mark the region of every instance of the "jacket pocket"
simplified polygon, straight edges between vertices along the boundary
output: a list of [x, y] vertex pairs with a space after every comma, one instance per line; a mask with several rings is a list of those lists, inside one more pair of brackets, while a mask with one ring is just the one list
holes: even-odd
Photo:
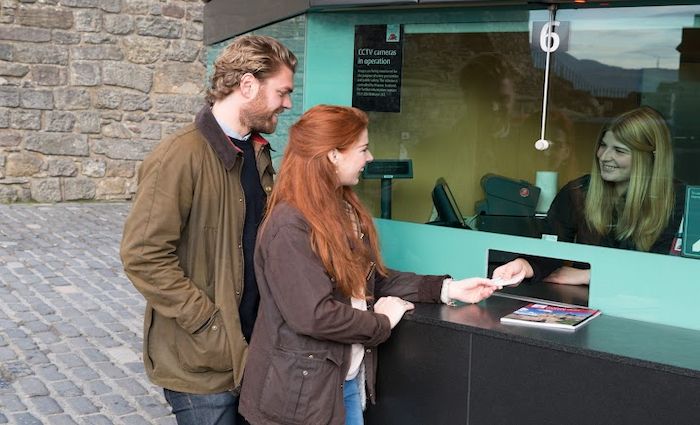
[[286, 424], [325, 424], [329, 422], [333, 413], [340, 382], [340, 361], [332, 357], [328, 351], [302, 352], [293, 352], [281, 349], [277, 349], [272, 352], [270, 365], [266, 375], [260, 401], [260, 410], [269, 418], [281, 421]]
[[228, 340], [221, 316], [218, 310], [214, 315], [212, 321], [206, 328], [195, 334], [190, 334], [183, 329], [178, 327], [179, 331], [175, 335], [175, 339], [180, 365], [186, 371], [196, 373], [210, 371], [224, 372], [232, 370], [232, 356]]

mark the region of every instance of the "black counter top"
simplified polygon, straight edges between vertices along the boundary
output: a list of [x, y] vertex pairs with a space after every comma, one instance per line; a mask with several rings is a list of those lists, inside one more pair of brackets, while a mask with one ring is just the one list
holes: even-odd
[[513, 341], [531, 345], [634, 365], [696, 378], [700, 378], [700, 331], [608, 316], [604, 312], [585, 326], [573, 332], [560, 330], [501, 324], [499, 319], [528, 303], [526, 301], [510, 298], [497, 294], [478, 304], [453, 307], [440, 304], [416, 304], [416, 309], [406, 314], [404, 320], [434, 325]]

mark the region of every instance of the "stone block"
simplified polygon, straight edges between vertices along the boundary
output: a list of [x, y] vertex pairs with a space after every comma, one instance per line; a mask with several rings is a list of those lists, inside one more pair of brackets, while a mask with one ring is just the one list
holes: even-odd
[[172, 113], [192, 115], [196, 114], [203, 105], [203, 96], [170, 95], [154, 95], [155, 106], [155, 110], [160, 113]]
[[32, 179], [31, 188], [31, 198], [36, 201], [41, 202], [58, 202], [62, 200], [59, 178], [50, 178], [48, 179]]
[[203, 5], [193, 3], [188, 6], [186, 14], [186, 20], [190, 22], [203, 22]]
[[120, 13], [122, 10], [122, 5], [120, 0], [100, 0], [100, 6], [99, 4], [100, 9], [106, 12], [113, 13]]
[[161, 40], [146, 39], [141, 37], [132, 37], [124, 40], [124, 49], [126, 53], [126, 58], [129, 62], [137, 64], [147, 64], [156, 63], [165, 49], [165, 41]]
[[123, 9], [124, 13], [134, 15], [145, 15], [149, 14], [150, 7], [150, 3], [146, 0], [124, 0], [124, 7]]
[[102, 78], [103, 84], [135, 89], [145, 93], [147, 93], [151, 90], [153, 77], [153, 72], [140, 66], [118, 63], [117, 61], [103, 64], [102, 73]]
[[35, 65], [31, 67], [31, 80], [38, 85], [45, 86], [52, 86], [65, 85], [67, 81], [67, 75], [66, 77], [65, 67], [61, 66], [45, 65]]
[[194, 95], [203, 94], [206, 71], [205, 66], [198, 62], [190, 63], [176, 63], [165, 63], [157, 67], [154, 77], [153, 93], [179, 94]]
[[99, 112], [102, 125], [105, 125], [111, 122], [121, 122], [123, 115], [121, 111], [117, 110], [103, 110]]
[[[4, 108], [0, 108], [0, 128], [7, 128], [9, 127], [10, 119], [10, 109]], [[1, 143], [0, 146], [2, 146]]]
[[30, 28], [13, 25], [4, 25], [0, 27], [0, 40], [13, 41], [40, 42], [46, 42], [51, 40], [51, 30], [40, 28]]
[[45, 417], [49, 415], [53, 415], [63, 413], [63, 410], [60, 406], [55, 399], [49, 396], [40, 396], [31, 398], [31, 401], [39, 413], [40, 414]]
[[22, 136], [19, 132], [13, 131], [2, 131], [0, 134], [0, 147], [4, 147], [6, 148], [19, 146], [22, 140]]
[[102, 45], [91, 46], [75, 47], [71, 48], [71, 58], [74, 60], [113, 60], [118, 61], [122, 60], [124, 56], [120, 48], [109, 45], [106, 46]]
[[169, 46], [165, 53], [165, 58], [166, 60], [182, 62], [192, 62], [197, 59], [202, 47], [201, 43], [185, 40], [172, 40]]
[[41, 169], [43, 162], [42, 156], [40, 155], [27, 152], [10, 153], [7, 157], [5, 169], [7, 176], [24, 177], [32, 176], [38, 173]]
[[130, 33], [133, 31], [134, 27], [133, 17], [124, 14], [114, 15], [103, 15], [103, 22], [104, 30], [110, 34], [121, 35], [125, 35]]
[[106, 168], [105, 177], [123, 177], [130, 178], [135, 175], [135, 163], [131, 161], [106, 160]]
[[136, 94], [125, 94], [122, 99], [122, 110], [127, 111], [147, 111], [151, 109], [152, 105], [150, 98], [146, 95]]
[[125, 179], [117, 177], [115, 178], [104, 178], [99, 180], [97, 184], [96, 193], [96, 197], [103, 199], [111, 195], [121, 195], [125, 193], [126, 186]]
[[41, 129], [41, 112], [37, 110], [13, 109], [10, 114], [10, 127], [15, 129], [32, 130], [37, 130]]
[[162, 136], [162, 124], [155, 122], [149, 122], [151, 121], [142, 123], [136, 128], [132, 129], [133, 132], [139, 134], [141, 138], [153, 140], [160, 140]]
[[137, 113], [128, 113], [124, 115], [124, 120], [130, 122], [141, 122], [145, 120], [145, 116], [141, 113], [135, 112]]
[[12, 45], [8, 44], [0, 44], [0, 60], [11, 61], [13, 56], [13, 49]]
[[83, 156], [87, 156], [89, 152], [87, 136], [69, 133], [54, 133], [42, 132], [40, 133], [30, 133], [26, 138], [25, 145], [25, 149], [50, 155], [60, 155]]
[[52, 177], [69, 177], [76, 176], [78, 171], [77, 167], [72, 159], [66, 158], [51, 158], [47, 161], [48, 163], [48, 175]]
[[73, 27], [73, 14], [71, 11], [48, 7], [34, 8], [26, 8], [22, 7], [17, 10], [16, 15], [16, 20], [18, 24], [31, 27], [69, 29]]
[[87, 89], [70, 87], [68, 88], [62, 88], [54, 91], [54, 95], [56, 108], [66, 110], [78, 110], [90, 108], [91, 99]]
[[94, 86], [100, 84], [101, 76], [101, 67], [99, 63], [91, 62], [83, 62], [75, 61], [71, 63], [70, 84], [76, 86]]
[[56, 30], [52, 30], [52, 41], [57, 44], [70, 45], [79, 44], [82, 36], [78, 33], [70, 31]]
[[46, 117], [47, 123], [46, 130], [52, 132], [68, 132], [72, 131], [75, 126], [76, 120], [75, 116], [73, 113], [61, 111], [51, 111], [46, 113]]
[[134, 137], [134, 134], [125, 125], [120, 122], [113, 122], [102, 126], [102, 134], [106, 137], [111, 138], [126, 139]]
[[13, 61], [20, 63], [39, 64], [49, 64], [66, 65], [68, 62], [68, 50], [64, 47], [59, 45], [55, 46], [51, 45], [29, 44], [18, 44], [15, 45]]
[[77, 178], [65, 178], [63, 181], [63, 193], [65, 201], [77, 200], [94, 199], [96, 191], [96, 184], [94, 180], [85, 178], [75, 177]]
[[162, 17], [137, 17], [135, 20], [137, 34], [144, 36], [152, 36], [162, 38], [178, 39], [182, 37], [183, 29], [183, 25], [181, 22]]
[[18, 107], [20, 98], [18, 89], [14, 87], [6, 87], [0, 86], [0, 106], [11, 107]]
[[25, 65], [10, 63], [2, 62], [0, 65], [0, 76], [18, 77], [22, 77], [26, 75], [29, 71], [29, 67]]
[[90, 44], [113, 45], [117, 44], [118, 38], [109, 34], [102, 32], [97, 33], [84, 33], [82, 37], [85, 43]]
[[185, 15], [185, 9], [177, 5], [173, 4], [166, 4], [161, 7], [161, 14], [164, 16], [174, 18], [183, 18]]
[[111, 159], [130, 160], [142, 160], [152, 149], [156, 145], [151, 141], [124, 139], [96, 139], [91, 142], [94, 153], [104, 155]]
[[[74, 397], [66, 399], [69, 405], [70, 403], [71, 408], [77, 412], [81, 416], [99, 412], [99, 408], [92, 403], [89, 398], [82, 396], [78, 397]], [[100, 424], [105, 423], [109, 424], [114, 423], [110, 420], [105, 417], [105, 422], [99, 420], [99, 417], [89, 417], [87, 422], [91, 424]]]
[[97, 90], [93, 98], [93, 106], [100, 109], [117, 109], [121, 105], [122, 99], [122, 93], [118, 90], [107, 88], [102, 88]]
[[24, 182], [20, 183], [14, 183], [6, 185], [0, 183], [0, 202], [4, 203], [25, 202], [29, 202], [31, 199], [31, 195], [30, 188], [28, 182]]
[[81, 32], [97, 32], [101, 30], [102, 24], [102, 12], [95, 10], [77, 10], [74, 15], [74, 30]]
[[194, 40], [201, 41], [203, 40], [203, 23], [192, 22], [186, 29], [186, 38], [190, 40]]
[[101, 128], [101, 124], [100, 117], [99, 113], [91, 111], [85, 111], [76, 113], [77, 121], [77, 128], [81, 133], [86, 134], [95, 134], [100, 133]]
[[62, 0], [61, 3], [62, 6], [70, 7], [83, 8], [98, 8], [100, 4], [100, 0]]
[[82, 174], [89, 177], [104, 177], [106, 173], [106, 165], [105, 161], [101, 160], [93, 159], [87, 159], [82, 162]]
[[21, 96], [20, 103], [20, 107], [31, 109], [39, 109], [48, 110], [54, 108], [54, 101], [52, 91], [46, 90], [22, 89], [20, 92]]

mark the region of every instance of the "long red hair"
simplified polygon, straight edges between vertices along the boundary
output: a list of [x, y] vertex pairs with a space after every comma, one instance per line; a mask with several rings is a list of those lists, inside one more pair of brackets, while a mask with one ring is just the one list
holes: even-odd
[[[381, 260], [375, 228], [370, 214], [350, 187], [340, 185], [333, 165], [328, 157], [328, 153], [335, 149], [343, 151], [355, 144], [368, 125], [368, 116], [357, 108], [339, 106], [319, 105], [308, 110], [289, 130], [289, 140], [282, 160], [278, 177], [268, 203], [267, 213], [261, 228], [264, 232], [265, 222], [278, 204], [287, 203], [299, 210], [311, 227], [310, 241], [313, 249], [320, 259], [327, 272], [336, 282], [338, 289], [346, 296], [362, 297], [365, 293], [366, 278], [373, 261], [379, 273], [386, 275], [386, 270]], [[356, 211], [361, 231], [368, 239], [368, 245], [356, 238], [352, 218], [348, 213], [345, 202], [349, 203]]]

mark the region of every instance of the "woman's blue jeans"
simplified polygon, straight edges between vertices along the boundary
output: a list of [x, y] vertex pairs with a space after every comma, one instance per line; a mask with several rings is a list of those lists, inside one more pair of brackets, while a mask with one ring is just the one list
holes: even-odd
[[344, 392], [344, 403], [346, 415], [346, 425], [363, 425], [364, 423], [362, 408], [361, 393], [359, 386], [359, 380], [356, 376], [354, 379], [344, 382], [343, 390]]

